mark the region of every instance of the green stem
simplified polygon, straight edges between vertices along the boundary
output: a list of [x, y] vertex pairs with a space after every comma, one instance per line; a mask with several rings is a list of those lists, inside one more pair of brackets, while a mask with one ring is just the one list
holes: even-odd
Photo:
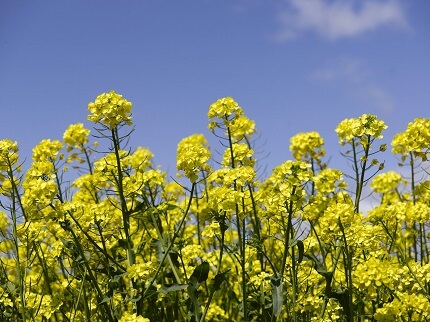
[[[87, 271], [87, 273], [95, 289], [97, 294], [98, 302], [101, 303], [103, 299], [103, 295], [100, 288], [98, 284], [97, 278], [94, 276], [90, 267], [88, 261], [85, 256], [84, 252], [80, 243], [76, 235], [73, 230], [74, 229], [69, 229], [70, 232], [74, 240], [80, 256], [81, 257], [85, 267]], [[106, 302], [105, 301], [102, 305], [105, 311], [110, 322], [114, 322], [115, 321], [111, 314], [110, 310]]]
[[[135, 257], [133, 251], [133, 246], [130, 234], [130, 218], [126, 200], [124, 193], [123, 180], [123, 176], [120, 157], [119, 153], [120, 149], [120, 143], [117, 126], [111, 130], [111, 132], [114, 148], [115, 158], [116, 156], [117, 176], [116, 181], [120, 200], [122, 216], [125, 236], [127, 248], [127, 263], [128, 267], [134, 265], [135, 261]], [[129, 296], [131, 300], [133, 297], [133, 291], [135, 288], [135, 282], [130, 278], [129, 285]], [[134, 312], [138, 311], [137, 310], [137, 304], [134, 300], [132, 303]]]
[[[222, 264], [223, 253], [225, 238], [225, 231], [222, 227], [221, 229], [221, 238], [220, 251], [220, 255], [218, 263], [218, 265], [215, 276], [217, 276], [220, 272]], [[204, 311], [200, 320], [200, 322], [202, 322], [204, 321], [214, 294], [216, 290], [212, 288], [204, 310]]]
[[[241, 268], [242, 298], [244, 321], [248, 321], [247, 302], [246, 277], [246, 272], [245, 263], [246, 259], [245, 252], [245, 240], [246, 234], [245, 219], [243, 219], [243, 225], [239, 222], [241, 221], [239, 213], [239, 207], [237, 203], [235, 207], [236, 213], [236, 224], [238, 233], [238, 237], [240, 257], [241, 258], [240, 262]], [[235, 167], [235, 160], [234, 156], [232, 136], [231, 131], [229, 126], [227, 126], [227, 132], [230, 151], [231, 163], [231, 168], [234, 169]], [[237, 190], [237, 185], [236, 180], [234, 180], [233, 187], [236, 192]], [[241, 225], [243, 230], [243, 236], [242, 234]]]
[[179, 233], [184, 222], [188, 214], [192, 202], [194, 191], [196, 184], [194, 183], [193, 182], [190, 194], [190, 198], [189, 200], [183, 216], [180, 221], [177, 229], [176, 229], [171, 241], [163, 256], [162, 260], [161, 260], [153, 277], [150, 282], [148, 287], [145, 290], [142, 296], [144, 298], [150, 288], [149, 286], [151, 286], [155, 281], [166, 259], [169, 254], [172, 247], [176, 239], [179, 235]]

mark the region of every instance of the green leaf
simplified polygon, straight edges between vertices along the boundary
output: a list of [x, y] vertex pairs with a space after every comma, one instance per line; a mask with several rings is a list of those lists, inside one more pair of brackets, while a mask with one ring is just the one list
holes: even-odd
[[119, 239], [118, 238], [117, 243], [119, 247], [124, 249], [125, 250], [129, 249], [128, 248], [128, 244], [126, 239]]
[[62, 237], [59, 237], [61, 241], [65, 247], [65, 248], [69, 249], [73, 249], [74, 247], [74, 246], [73, 242], [69, 241]]
[[166, 284], [162, 286], [158, 291], [160, 293], [166, 294], [170, 292], [173, 292], [185, 289], [189, 286], [186, 284]]
[[105, 303], [109, 301], [111, 298], [112, 297], [105, 296], [104, 297], [100, 303], [99, 304]]
[[14, 284], [12, 282], [8, 281], [6, 284], [6, 286], [9, 292], [14, 295], [16, 293], [16, 289]]
[[193, 284], [201, 283], [207, 280], [210, 266], [208, 262], [203, 262], [195, 268], [190, 278], [190, 282]]
[[313, 255], [304, 254], [304, 258], [305, 257], [311, 260], [314, 264], [314, 268], [319, 274], [324, 276], [327, 272], [324, 267], [322, 263]]
[[282, 309], [283, 303], [282, 286], [283, 286], [281, 277], [278, 277], [272, 276], [270, 280], [272, 288], [272, 293], [273, 313], [276, 317], [280, 314]]
[[139, 301], [142, 297], [143, 296], [137, 296], [139, 297], [130, 299], [131, 300], [129, 301], [134, 303]]
[[166, 203], [167, 207], [166, 210], [174, 210], [179, 208], [177, 205], [169, 203]]
[[299, 253], [298, 258], [297, 258], [299, 265], [302, 262], [304, 254], [304, 244], [302, 240], [295, 240], [288, 246], [291, 247], [297, 246]]
[[221, 286], [221, 285], [226, 279], [226, 274], [231, 270], [229, 269], [228, 271], [221, 273], [218, 274], [212, 279], [213, 283], [211, 286], [211, 287], [214, 292], [220, 290]]

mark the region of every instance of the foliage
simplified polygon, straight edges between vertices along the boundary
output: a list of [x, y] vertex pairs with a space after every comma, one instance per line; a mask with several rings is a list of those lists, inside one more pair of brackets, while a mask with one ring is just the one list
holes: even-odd
[[[209, 128], [226, 150], [219, 158], [213, 156], [204, 134], [193, 134], [178, 143], [177, 164], [179, 182], [166, 180], [167, 174], [152, 164], [153, 155], [146, 147], [130, 148], [127, 143], [132, 131], [131, 102], [112, 91], [101, 95], [88, 105], [89, 119], [95, 123], [96, 137], [110, 143], [109, 151], [101, 152], [82, 123], [70, 125], [62, 140], [43, 140], [33, 149], [32, 162], [26, 173], [22, 173], [18, 144], [8, 139], [0, 140], [0, 191], [1, 195], [0, 230], [0, 321], [7, 321], [309, 321], [430, 321], [430, 265], [429, 258], [430, 182], [416, 177], [425, 168], [430, 147], [430, 119], [416, 119], [392, 139], [393, 152], [399, 155], [399, 165], [407, 167], [407, 176], [395, 171], [381, 172], [385, 167], [379, 156], [388, 146], [375, 144], [387, 126], [375, 116], [367, 114], [340, 122], [336, 129], [345, 158], [351, 167], [351, 174], [329, 168], [325, 161], [324, 139], [316, 132], [300, 133], [290, 139], [293, 158], [277, 166], [267, 178], [261, 179], [257, 169], [254, 147], [255, 124], [231, 97], [223, 98], [211, 104], [208, 112]], [[362, 213], [363, 192], [367, 184], [380, 203], [367, 213]], [[64, 178], [71, 175], [76, 177], [72, 183]]]

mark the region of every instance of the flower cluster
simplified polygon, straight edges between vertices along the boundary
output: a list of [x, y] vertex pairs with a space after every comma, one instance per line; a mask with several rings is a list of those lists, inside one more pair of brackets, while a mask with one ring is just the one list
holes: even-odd
[[393, 139], [391, 143], [393, 147], [392, 151], [396, 154], [406, 155], [412, 152], [416, 155], [426, 160], [427, 158], [426, 156], [429, 151], [430, 147], [430, 119], [426, 118], [417, 118], [413, 120], [415, 121], [409, 123], [407, 127], [406, 131], [396, 134]]
[[123, 98], [122, 95], [116, 93], [112, 90], [108, 93], [104, 93], [98, 96], [97, 97], [94, 102], [90, 102], [88, 105], [88, 110], [92, 113], [88, 116], [88, 120], [96, 123], [100, 122], [111, 130], [123, 123], [131, 126], [131, 115], [132, 103]]
[[366, 139], [369, 137], [378, 138], [382, 138], [382, 133], [387, 127], [382, 120], [378, 120], [375, 115], [368, 114], [364, 114], [358, 118], [345, 119], [337, 126], [335, 130], [339, 138], [339, 142], [342, 146], [346, 143], [350, 143], [355, 138], [362, 140], [363, 138]]
[[90, 134], [90, 130], [85, 128], [83, 124], [81, 123], [77, 123], [75, 124], [71, 124], [66, 130], [63, 135], [63, 140], [67, 145], [67, 151], [69, 152], [73, 149], [75, 148], [79, 149], [83, 149], [83, 145], [87, 143], [88, 141], [88, 135]]
[[310, 161], [311, 158], [315, 159], [319, 159], [325, 155], [324, 145], [324, 141], [318, 132], [307, 132], [299, 133], [294, 136], [290, 138], [290, 151], [292, 151], [293, 157], [298, 160], [305, 161]]
[[222, 98], [211, 104], [209, 110], [208, 115], [208, 119], [210, 120], [215, 118], [222, 119], [230, 118], [232, 116], [238, 116], [243, 114], [243, 110], [242, 109], [238, 104], [232, 97], [224, 97], [226, 98]]
[[385, 173], [383, 173], [378, 175], [372, 180], [371, 187], [374, 191], [383, 194], [387, 193], [390, 191], [395, 190], [402, 181], [402, 176], [398, 173], [394, 171], [389, 171]]
[[[410, 174], [392, 171], [380, 174], [381, 164], [372, 156], [387, 149], [385, 144], [374, 150], [374, 140], [381, 137], [386, 125], [371, 114], [342, 121], [336, 129], [342, 144], [347, 144], [351, 150], [342, 154], [351, 166], [352, 173], [326, 167], [324, 141], [317, 132], [303, 132], [291, 137], [290, 146], [294, 158], [277, 165], [268, 176], [255, 157], [255, 123], [246, 117], [241, 107], [230, 97], [222, 98], [209, 106], [209, 129], [222, 131], [216, 134], [223, 149], [213, 156], [204, 134], [195, 134], [180, 140], [177, 149], [177, 171], [188, 179], [169, 180], [167, 174], [153, 164], [153, 153], [146, 147], [128, 147], [130, 131], [125, 135], [117, 128], [131, 123], [131, 104], [113, 91], [98, 96], [95, 102], [89, 104], [90, 119], [103, 127], [96, 129], [111, 148], [106, 152], [93, 151], [89, 145], [89, 130], [80, 123], [70, 125], [64, 133], [63, 141], [45, 139], [34, 147], [31, 166], [22, 175], [17, 143], [7, 139], [0, 141], [0, 313], [0, 321], [117, 321], [121, 322], [176, 321], [334, 321], [430, 321], [430, 183], [426, 164], [429, 147], [428, 119], [416, 119], [393, 140], [393, 151], [411, 159]], [[65, 172], [70, 162], [77, 160], [85, 165], [72, 166], [74, 171]], [[414, 165], [416, 156], [423, 160]]]
[[198, 175], [201, 170], [209, 170], [210, 168], [207, 162], [210, 159], [211, 155], [206, 138], [201, 134], [195, 134], [183, 139], [178, 143], [177, 154], [177, 170], [181, 170], [185, 172], [185, 176], [191, 180], [191, 182], [196, 182], [198, 178]]
[[19, 151], [18, 144], [17, 142], [14, 142], [8, 139], [2, 139], [4, 140], [0, 140], [0, 171], [7, 171], [9, 170], [9, 166], [13, 166], [18, 160], [18, 156], [17, 152]]

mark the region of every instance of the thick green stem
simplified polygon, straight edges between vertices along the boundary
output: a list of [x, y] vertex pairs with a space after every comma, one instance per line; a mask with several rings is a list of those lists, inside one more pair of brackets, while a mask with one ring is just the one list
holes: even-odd
[[[236, 215], [236, 223], [238, 235], [239, 248], [240, 256], [241, 273], [242, 295], [242, 303], [243, 307], [244, 321], [248, 321], [247, 303], [246, 276], [246, 267], [245, 269], [246, 259], [245, 250], [246, 242], [245, 244], [246, 230], [245, 219], [243, 219], [243, 224], [242, 226], [239, 211], [239, 207], [237, 203], [235, 207]], [[229, 126], [227, 126], [227, 132], [230, 151], [231, 164], [231, 168], [234, 169], [235, 167], [235, 160], [233, 148], [233, 143], [231, 131]], [[237, 190], [237, 185], [236, 180], [234, 180], [233, 187], [236, 192]]]
[[[128, 267], [134, 265], [135, 261], [135, 257], [133, 251], [133, 245], [130, 234], [130, 219], [129, 212], [127, 208], [127, 204], [126, 199], [124, 194], [122, 165], [120, 155], [120, 144], [118, 130], [116, 127], [111, 131], [114, 148], [114, 151], [116, 159], [117, 175], [116, 180], [118, 192], [120, 200], [123, 223], [126, 242], [127, 248], [127, 261]], [[133, 291], [135, 288], [135, 282], [133, 282], [133, 279], [130, 279], [129, 286], [129, 296], [131, 300], [133, 297]], [[137, 303], [133, 300], [133, 311], [136, 312], [137, 310]]]

